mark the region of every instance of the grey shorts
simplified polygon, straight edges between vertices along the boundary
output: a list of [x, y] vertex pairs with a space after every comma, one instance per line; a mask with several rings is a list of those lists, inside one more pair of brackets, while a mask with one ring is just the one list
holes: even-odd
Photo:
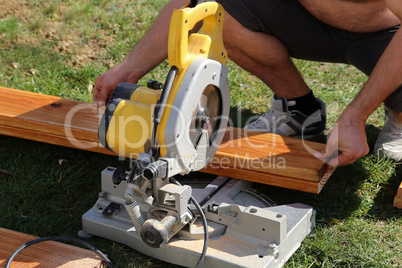
[[[374, 68], [378, 60], [399, 28], [399, 25], [382, 31], [370, 33], [357, 33], [347, 31], [330, 26], [318, 20], [304, 9], [297, 1], [281, 0], [218, 0], [230, 15], [245, 27], [253, 31], [266, 33], [274, 36], [284, 44], [287, 48], [291, 57], [307, 60], [340, 63], [344, 63], [353, 65], [369, 76]], [[387, 98], [385, 104], [393, 110], [398, 112], [402, 112], [402, 86]]]

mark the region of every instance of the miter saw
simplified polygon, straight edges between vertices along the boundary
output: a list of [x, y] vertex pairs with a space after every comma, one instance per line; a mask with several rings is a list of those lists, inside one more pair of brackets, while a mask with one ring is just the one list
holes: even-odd
[[[159, 259], [182, 266], [223, 267], [281, 267], [314, 227], [315, 214], [311, 207], [301, 204], [275, 206], [273, 202], [252, 190], [250, 182], [222, 177], [217, 177], [202, 186], [184, 180], [181, 184], [173, 177], [202, 169], [215, 154], [222, 140], [228, 121], [230, 98], [227, 76], [228, 70], [225, 66], [227, 54], [222, 43], [223, 9], [217, 2], [205, 2], [192, 7], [186, 7], [174, 11], [169, 32], [168, 55], [170, 70], [164, 84], [151, 80], [147, 87], [126, 83], [122, 83], [116, 87], [103, 115], [99, 129], [99, 139], [105, 147], [131, 160], [131, 170], [109, 167], [102, 172], [102, 190], [93, 208], [83, 215], [83, 232], [107, 238], [127, 245], [138, 251]], [[195, 25], [202, 20], [203, 26], [199, 33], [188, 34]]]

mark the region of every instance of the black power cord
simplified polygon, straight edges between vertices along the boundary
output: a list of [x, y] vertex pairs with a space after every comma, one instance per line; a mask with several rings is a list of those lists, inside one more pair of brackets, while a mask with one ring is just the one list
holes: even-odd
[[[208, 226], [207, 222], [206, 217], [201, 207], [192, 195], [190, 198], [191, 201], [195, 206], [199, 212], [203, 224], [204, 230], [204, 243], [202, 252], [198, 262], [196, 266], [195, 267], [197, 268], [201, 266], [205, 258], [207, 249], [208, 247], [208, 242], [209, 238], [208, 231]], [[180, 186], [183, 186], [173, 177], [171, 177], [170, 180], [174, 183]]]
[[40, 238], [30, 241], [26, 243], [20, 247], [15, 251], [13, 253], [8, 260], [5, 266], [5, 268], [9, 268], [14, 258], [24, 249], [30, 246], [41, 242], [48, 241], [54, 241], [73, 242], [79, 244], [88, 248], [98, 254], [103, 260], [107, 265], [108, 267], [113, 268], [115, 268], [114, 267], [110, 260], [99, 250], [95, 247], [88, 243], [82, 240], [75, 238], [60, 236], [49, 236], [51, 237], [46, 237]]

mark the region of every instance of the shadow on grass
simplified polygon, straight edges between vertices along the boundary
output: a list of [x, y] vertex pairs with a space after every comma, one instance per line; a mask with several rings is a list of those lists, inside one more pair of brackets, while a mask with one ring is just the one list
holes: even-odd
[[244, 127], [244, 126], [249, 118], [257, 116], [258, 115], [254, 113], [250, 110], [246, 109], [238, 109], [238, 107], [233, 107], [231, 106], [230, 108], [229, 117], [231, 120], [232, 126], [235, 127], [240, 128]]
[[[369, 181], [373, 187], [375, 186], [379, 188], [374, 197], [372, 206], [370, 208], [367, 212], [367, 217], [373, 217], [380, 220], [385, 220], [395, 218], [402, 218], [402, 210], [397, 208], [393, 207], [393, 201], [396, 194], [402, 178], [402, 165], [395, 163], [392, 161], [386, 161], [389, 162], [384, 165], [384, 169], [381, 173], [383, 174], [388, 172], [387, 168], [388, 169], [394, 169], [391, 175], [385, 178], [381, 179], [375, 178], [382, 174], [374, 174], [374, 176], [366, 175]], [[368, 142], [370, 149], [370, 154], [373, 154], [374, 147], [377, 137], [382, 129], [376, 127], [372, 125], [367, 125], [366, 130]]]
[[396, 171], [395, 175], [388, 180], [382, 184], [380, 189], [377, 193], [374, 199], [373, 204], [367, 213], [367, 217], [373, 217], [380, 220], [397, 219], [402, 218], [402, 210], [397, 208], [393, 207], [393, 200], [397, 193], [398, 188], [401, 182], [402, 174], [402, 168], [400, 165]]

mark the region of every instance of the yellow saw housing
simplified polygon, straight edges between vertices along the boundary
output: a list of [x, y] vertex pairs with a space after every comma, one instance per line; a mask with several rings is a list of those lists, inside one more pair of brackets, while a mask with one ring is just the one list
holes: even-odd
[[[186, 7], [174, 11], [172, 16], [169, 33], [168, 50], [168, 57], [170, 68], [176, 70], [175, 76], [162, 109], [159, 125], [155, 134], [155, 139], [159, 152], [159, 157], [185, 157], [196, 158], [194, 148], [200, 152], [200, 146], [189, 143], [188, 124], [184, 121], [190, 121], [189, 115], [198, 105], [197, 98], [203, 98], [201, 94], [204, 88], [212, 85], [220, 91], [222, 102], [222, 116], [219, 120], [220, 132], [225, 130], [229, 108], [229, 93], [226, 67], [227, 53], [223, 45], [222, 34], [224, 11], [221, 5], [215, 2], [204, 2], [193, 8]], [[141, 152], [149, 153], [152, 139], [154, 109], [161, 96], [162, 91], [127, 83], [122, 83], [115, 89], [101, 121], [99, 129], [99, 139], [104, 146], [122, 156], [130, 158], [137, 158]], [[207, 146], [215, 148], [207, 155], [208, 160], [197, 166], [187, 162], [179, 164], [179, 169], [188, 171], [202, 168], [216, 151], [221, 141], [223, 134], [219, 132]], [[197, 23], [202, 21], [203, 25], [199, 33], [188, 34]], [[181, 137], [183, 141], [177, 142]]]
[[121, 83], [116, 87], [103, 115], [98, 132], [100, 142], [108, 149], [122, 156], [136, 159], [141, 152], [149, 152], [153, 124], [152, 119], [153, 112], [155, 105], [161, 94], [161, 90], [154, 90], [147, 87], [126, 83]]

